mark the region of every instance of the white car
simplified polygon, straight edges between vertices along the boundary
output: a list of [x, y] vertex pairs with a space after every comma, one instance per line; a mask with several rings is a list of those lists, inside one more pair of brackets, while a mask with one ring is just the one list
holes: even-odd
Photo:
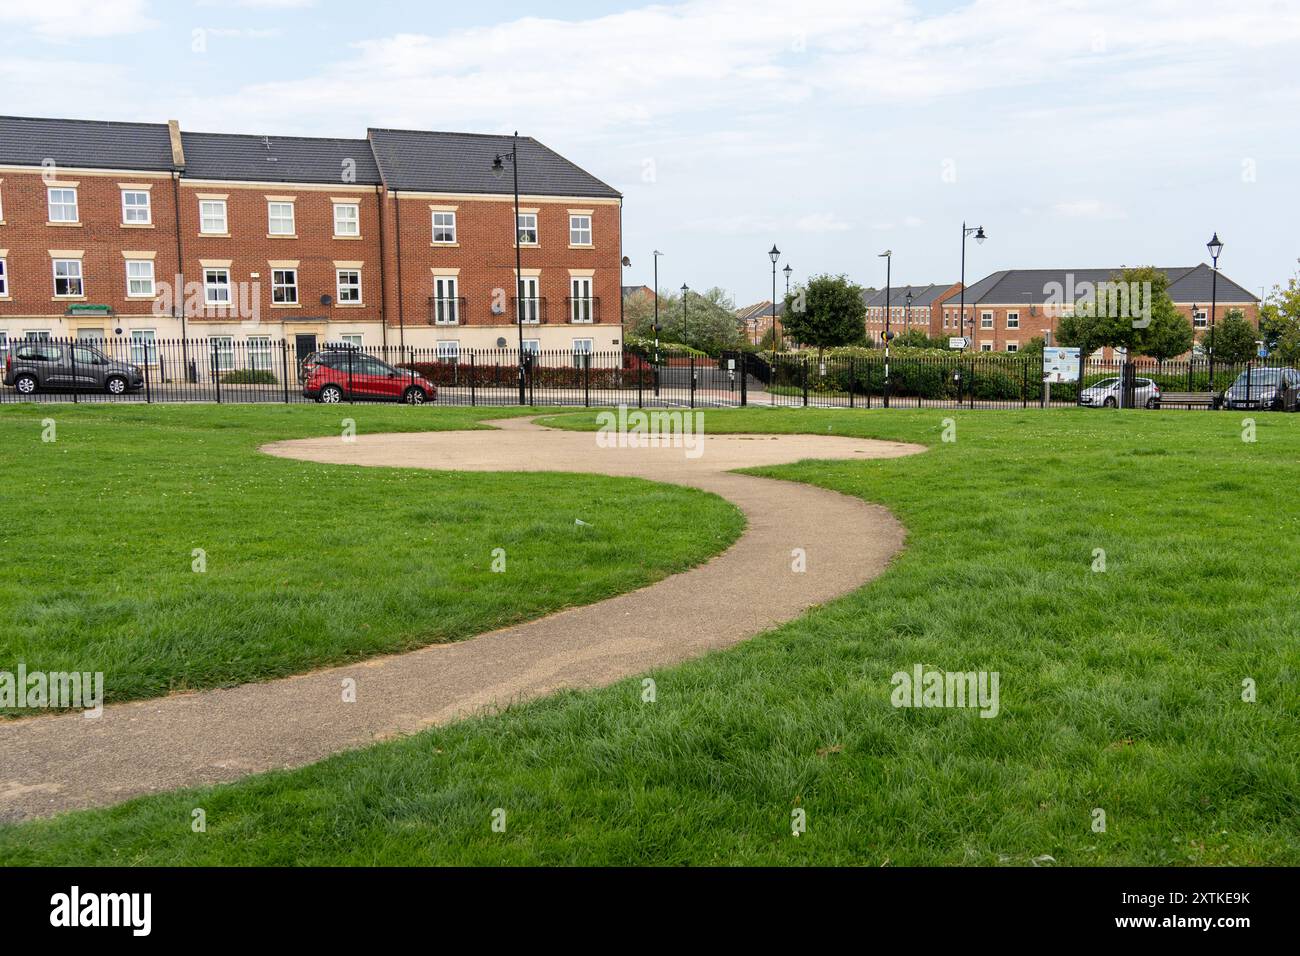
[[[1081, 405], [1092, 407], [1119, 407], [1121, 400], [1120, 378], [1115, 377], [1102, 380], [1083, 390], [1080, 401]], [[1161, 396], [1159, 386], [1150, 378], [1134, 378], [1134, 407], [1159, 408]]]

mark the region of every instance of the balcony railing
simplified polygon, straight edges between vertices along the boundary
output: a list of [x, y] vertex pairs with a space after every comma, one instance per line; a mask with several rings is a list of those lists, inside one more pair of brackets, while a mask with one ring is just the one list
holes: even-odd
[[566, 312], [569, 322], [575, 324], [589, 324], [600, 321], [599, 309], [600, 301], [598, 297], [566, 297]]
[[543, 297], [512, 297], [511, 302], [511, 314], [520, 322], [525, 325], [544, 324], [548, 322], [547, 298]]
[[428, 324], [433, 325], [445, 326], [463, 325], [467, 323], [466, 298], [458, 297], [431, 296], [428, 301], [429, 305]]

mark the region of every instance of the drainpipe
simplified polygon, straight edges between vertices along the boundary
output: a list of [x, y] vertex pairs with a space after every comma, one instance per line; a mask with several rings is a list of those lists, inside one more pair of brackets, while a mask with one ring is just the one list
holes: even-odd
[[394, 191], [396, 238], [395, 242], [397, 262], [397, 297], [399, 316], [399, 348], [404, 349], [404, 318], [402, 284], [402, 264], [401, 241], [400, 212], [400, 196]]
[[379, 208], [379, 223], [380, 263], [381, 323], [381, 339], [385, 356], [385, 362], [387, 359], [387, 322], [386, 299], [386, 252], [385, 235], [386, 217], [384, 212], [385, 202], [385, 194], [382, 186], [375, 187]]

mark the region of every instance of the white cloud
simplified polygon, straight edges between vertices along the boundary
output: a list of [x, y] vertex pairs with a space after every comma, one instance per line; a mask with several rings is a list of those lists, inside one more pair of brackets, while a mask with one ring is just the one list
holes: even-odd
[[0, 23], [13, 28], [25, 29], [42, 39], [56, 42], [110, 37], [139, 32], [156, 27], [157, 21], [145, 16], [145, 0], [0, 0]]
[[1059, 215], [1067, 218], [1093, 220], [1113, 220], [1127, 218], [1127, 214], [1120, 208], [1111, 203], [1096, 199], [1077, 199], [1054, 203], [1051, 209]]
[[801, 232], [816, 233], [841, 232], [847, 231], [852, 228], [851, 224], [840, 219], [833, 213], [818, 213], [803, 216], [795, 221], [794, 227]]

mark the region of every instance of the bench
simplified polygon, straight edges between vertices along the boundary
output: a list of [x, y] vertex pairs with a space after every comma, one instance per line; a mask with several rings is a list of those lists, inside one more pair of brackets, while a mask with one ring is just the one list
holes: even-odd
[[1174, 405], [1188, 407], [1200, 407], [1218, 409], [1221, 404], [1221, 395], [1217, 393], [1208, 391], [1190, 392], [1176, 392], [1164, 391], [1160, 397], [1160, 405]]

